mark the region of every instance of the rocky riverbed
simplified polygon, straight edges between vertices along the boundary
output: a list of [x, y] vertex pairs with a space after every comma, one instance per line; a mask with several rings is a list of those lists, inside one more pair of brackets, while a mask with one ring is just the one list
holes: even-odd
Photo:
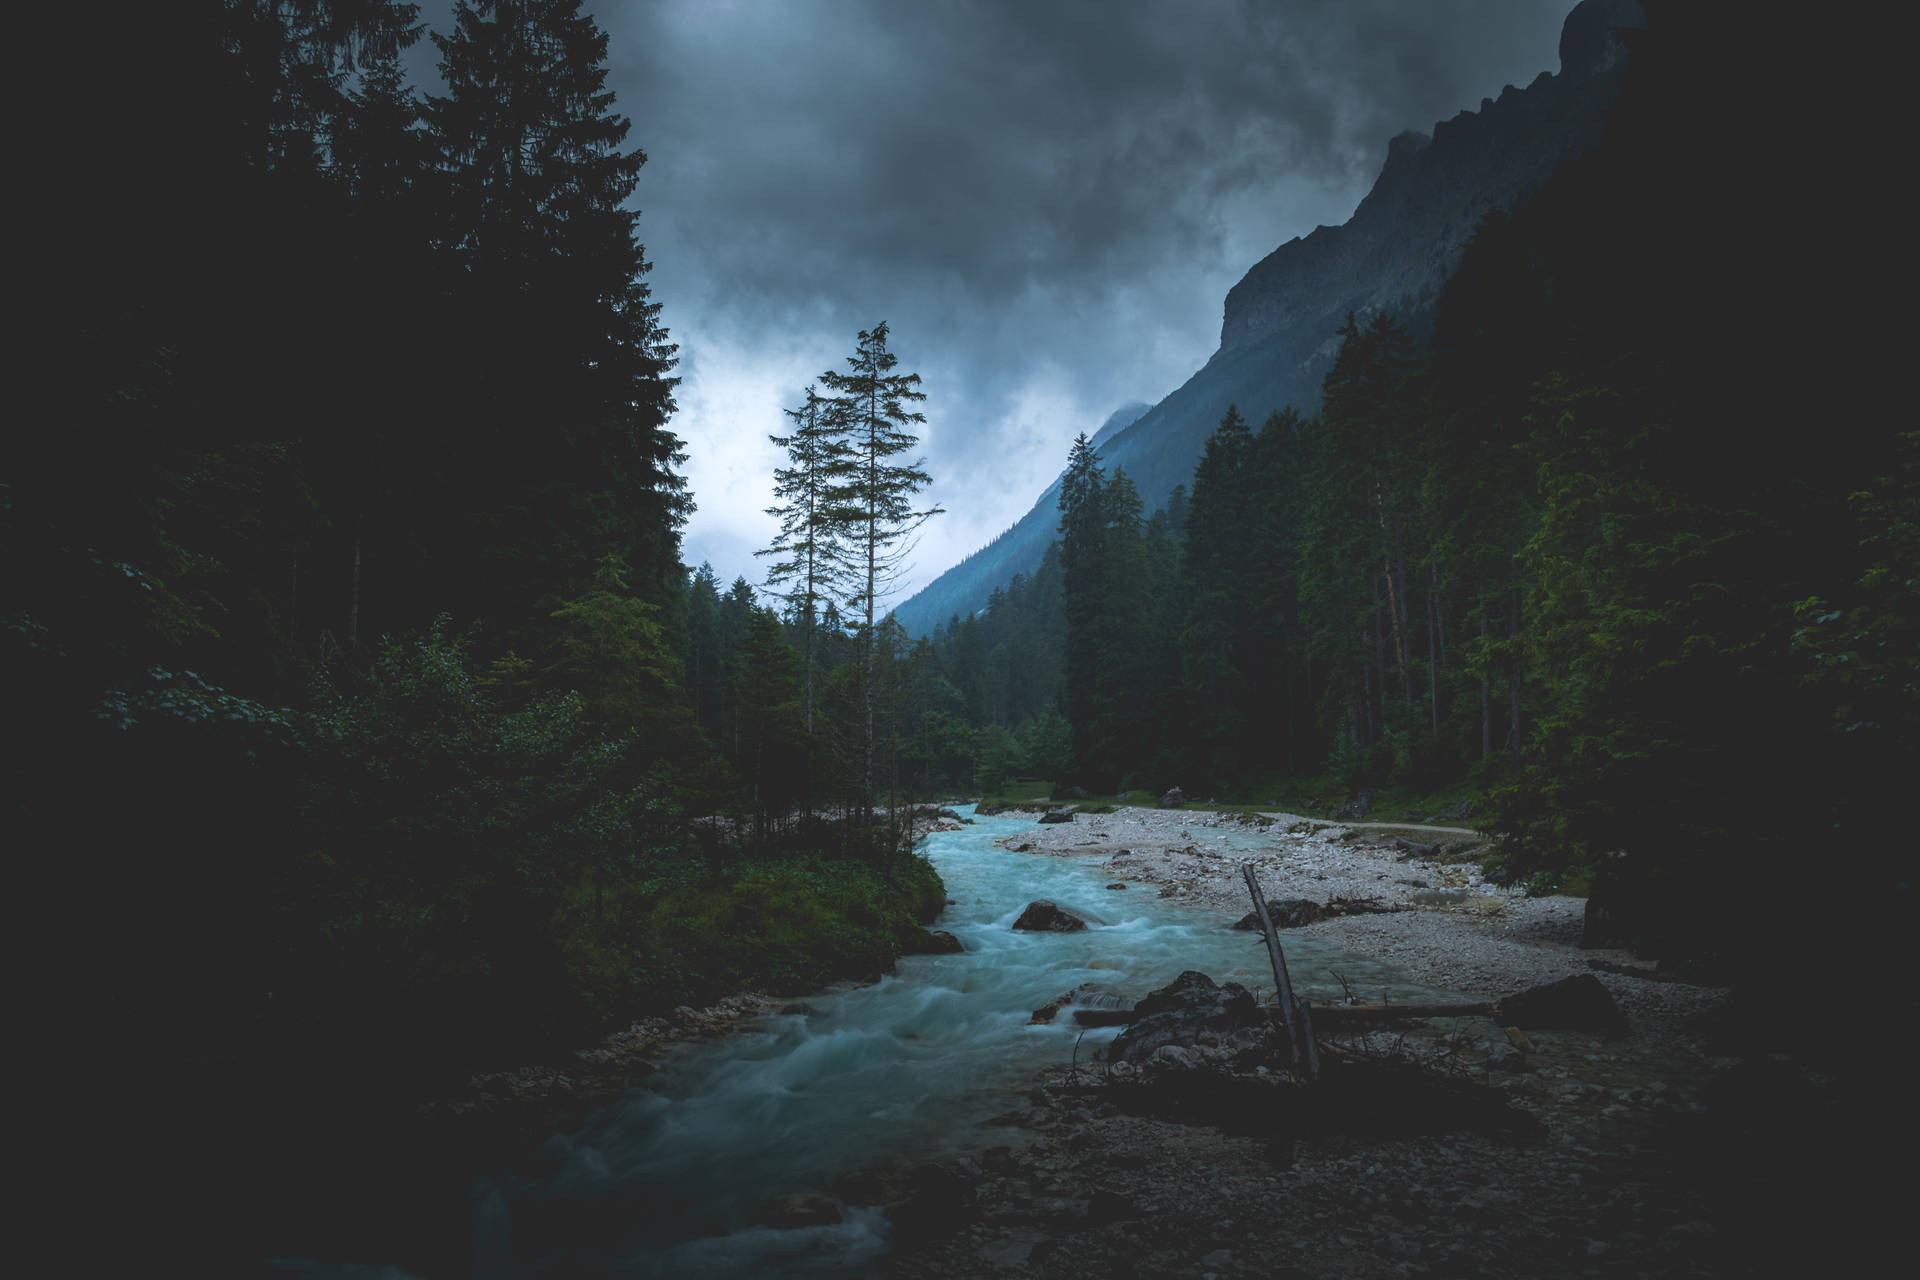
[[1030, 855], [1092, 860], [1129, 891], [1180, 897], [1214, 910], [1225, 928], [1249, 909], [1241, 864], [1252, 863], [1269, 901], [1299, 898], [1362, 910], [1293, 929], [1332, 938], [1345, 950], [1388, 960], [1425, 983], [1490, 1000], [1573, 975], [1594, 973], [1626, 1017], [1626, 1033], [1531, 1029], [1511, 1037], [1496, 1021], [1471, 1017], [1330, 1038], [1347, 1063], [1421, 1074], [1499, 1101], [1518, 1122], [1401, 1133], [1390, 1123], [1305, 1126], [1306, 1135], [1277, 1143], [1268, 1124], [1174, 1119], [1135, 1104], [1165, 1085], [1200, 1094], [1272, 1085], [1279, 1115], [1302, 1090], [1284, 1091], [1286, 1055], [1269, 1032], [1259, 1047], [1202, 1032], [1193, 1053], [1168, 1054], [1138, 1068], [1083, 1062], [1037, 1080], [1025, 1107], [998, 1119], [1009, 1140], [986, 1153], [901, 1175], [901, 1186], [921, 1188], [896, 1215], [895, 1248], [882, 1267], [889, 1276], [1078, 1275], [1162, 1276], [1641, 1275], [1735, 1274], [1729, 1223], [1703, 1170], [1715, 1157], [1706, 1098], [1734, 1061], [1714, 1055], [1713, 1021], [1726, 993], [1637, 975], [1631, 955], [1579, 950], [1582, 900], [1541, 898], [1485, 883], [1475, 862], [1448, 860], [1479, 837], [1466, 829], [1327, 823], [1284, 813], [1250, 816], [1128, 808], [1035, 826], [1003, 842]]

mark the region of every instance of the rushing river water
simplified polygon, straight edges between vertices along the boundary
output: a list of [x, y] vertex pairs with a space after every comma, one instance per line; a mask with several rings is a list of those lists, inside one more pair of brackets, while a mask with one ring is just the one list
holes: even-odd
[[[1017, 1105], [1036, 1068], [1090, 1055], [1118, 1030], [1081, 1031], [1065, 1013], [1051, 1026], [1028, 1026], [1031, 1010], [1083, 982], [1100, 983], [1136, 999], [1190, 968], [1255, 988], [1273, 985], [1259, 934], [1224, 929], [1218, 918], [1141, 885], [1109, 890], [1115, 875], [1077, 860], [1012, 853], [991, 842], [1034, 824], [1026, 815], [980, 819], [962, 831], [933, 834], [925, 847], [953, 899], [938, 925], [962, 939], [964, 954], [908, 958], [878, 984], [829, 992], [721, 1039], [685, 1046], [669, 1056], [651, 1085], [599, 1113], [581, 1132], [553, 1137], [532, 1169], [483, 1181], [476, 1193], [476, 1275], [490, 1277], [579, 1275], [744, 1276], [837, 1274], [886, 1249], [886, 1223], [878, 1210], [855, 1210], [839, 1225], [782, 1231], [752, 1224], [757, 1208], [788, 1193], [826, 1190], [838, 1174], [893, 1163], [918, 1163], [966, 1148], [1010, 1141], [1008, 1131], [979, 1123]], [[1358, 986], [1406, 1000], [1429, 994], [1377, 964], [1291, 934], [1286, 940], [1292, 980], [1305, 994], [1322, 1000], [1337, 992], [1333, 969]], [[1050, 898], [1102, 923], [1088, 931], [1064, 934], [1014, 932], [1011, 922], [1035, 898]], [[1229, 851], [1265, 842], [1257, 831], [1194, 831], [1200, 842]]]

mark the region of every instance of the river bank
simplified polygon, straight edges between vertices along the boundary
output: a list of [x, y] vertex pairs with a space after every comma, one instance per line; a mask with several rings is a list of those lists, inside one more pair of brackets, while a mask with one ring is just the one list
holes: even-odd
[[[1022, 1109], [1002, 1118], [1010, 1142], [951, 1168], [965, 1211], [917, 1237], [898, 1238], [882, 1269], [889, 1276], [1051, 1275], [1360, 1276], [1443, 1274], [1518, 1276], [1733, 1274], [1750, 1230], [1732, 1219], [1708, 1170], [1720, 1167], [1707, 1100], [1735, 1060], [1716, 1053], [1714, 1022], [1727, 993], [1635, 975], [1630, 954], [1579, 950], [1581, 899], [1539, 898], [1484, 882], [1475, 863], [1406, 855], [1407, 847], [1476, 839], [1461, 829], [1336, 824], [1280, 813], [1248, 817], [1184, 810], [1126, 809], [1023, 829], [1000, 843], [1030, 856], [1081, 861], [1112, 877], [1113, 893], [1151, 893], [1201, 907], [1224, 929], [1249, 909], [1240, 865], [1251, 862], [1268, 899], [1362, 900], [1378, 911], [1321, 920], [1281, 934], [1297, 955], [1308, 938], [1390, 965], [1429, 985], [1489, 1000], [1577, 974], [1594, 973], [1627, 1017], [1625, 1035], [1530, 1030], [1520, 1053], [1487, 1018], [1428, 1025], [1416, 1033], [1357, 1038], [1357, 1051], [1437, 1061], [1437, 1071], [1493, 1089], [1534, 1124], [1528, 1137], [1465, 1132], [1365, 1136], [1335, 1133], [1301, 1141], [1279, 1159], [1262, 1137], [1127, 1112], [1085, 1085], [1099, 1076], [1043, 1073]], [[1296, 983], [1327, 999], [1329, 975], [1295, 972]]]

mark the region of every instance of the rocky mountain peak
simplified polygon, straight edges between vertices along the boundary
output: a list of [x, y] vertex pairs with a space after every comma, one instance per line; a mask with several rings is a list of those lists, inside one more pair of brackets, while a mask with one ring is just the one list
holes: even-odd
[[1583, 0], [1569, 14], [1564, 23], [1559, 46], [1561, 76], [1570, 83], [1578, 83], [1611, 69], [1621, 61], [1625, 51], [1613, 32], [1618, 28], [1637, 28], [1645, 23], [1638, 0]]
[[[1582, 0], [1563, 23], [1560, 75], [1543, 72], [1524, 89], [1506, 85], [1501, 94], [1434, 126], [1431, 135], [1407, 129], [1390, 140], [1380, 177], [1348, 223], [1287, 242], [1253, 267], [1226, 297], [1221, 334], [1221, 352], [1247, 346], [1304, 325], [1332, 333], [1347, 311], [1410, 310], [1430, 304], [1479, 220], [1540, 184], [1563, 156], [1588, 144], [1597, 134], [1612, 82], [1605, 75], [1625, 54], [1613, 30], [1643, 23], [1638, 0]], [[1321, 354], [1316, 340], [1303, 347], [1311, 360]]]

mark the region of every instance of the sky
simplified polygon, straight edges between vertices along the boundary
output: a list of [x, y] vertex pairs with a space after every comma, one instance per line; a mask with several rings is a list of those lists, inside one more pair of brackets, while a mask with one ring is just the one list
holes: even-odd
[[[610, 35], [608, 85], [647, 159], [635, 194], [654, 296], [679, 357], [674, 430], [684, 441], [695, 510], [683, 533], [683, 559], [761, 585], [776, 522], [764, 513], [781, 452], [767, 440], [824, 369], [845, 369], [859, 332], [887, 321], [900, 370], [923, 377], [922, 457], [934, 483], [921, 497], [946, 511], [924, 526], [892, 602], [897, 603], [1018, 519], [1063, 466], [1072, 440], [1130, 401], [1154, 403], [1185, 381], [1217, 348], [1224, 295], [1246, 270], [1286, 240], [1347, 219], [1378, 173], [1393, 134], [1432, 125], [1557, 65], [1558, 31], [1572, 0], [700, 0], [589, 0], [584, 7]], [[452, 0], [428, 0], [422, 17], [443, 31]]]

